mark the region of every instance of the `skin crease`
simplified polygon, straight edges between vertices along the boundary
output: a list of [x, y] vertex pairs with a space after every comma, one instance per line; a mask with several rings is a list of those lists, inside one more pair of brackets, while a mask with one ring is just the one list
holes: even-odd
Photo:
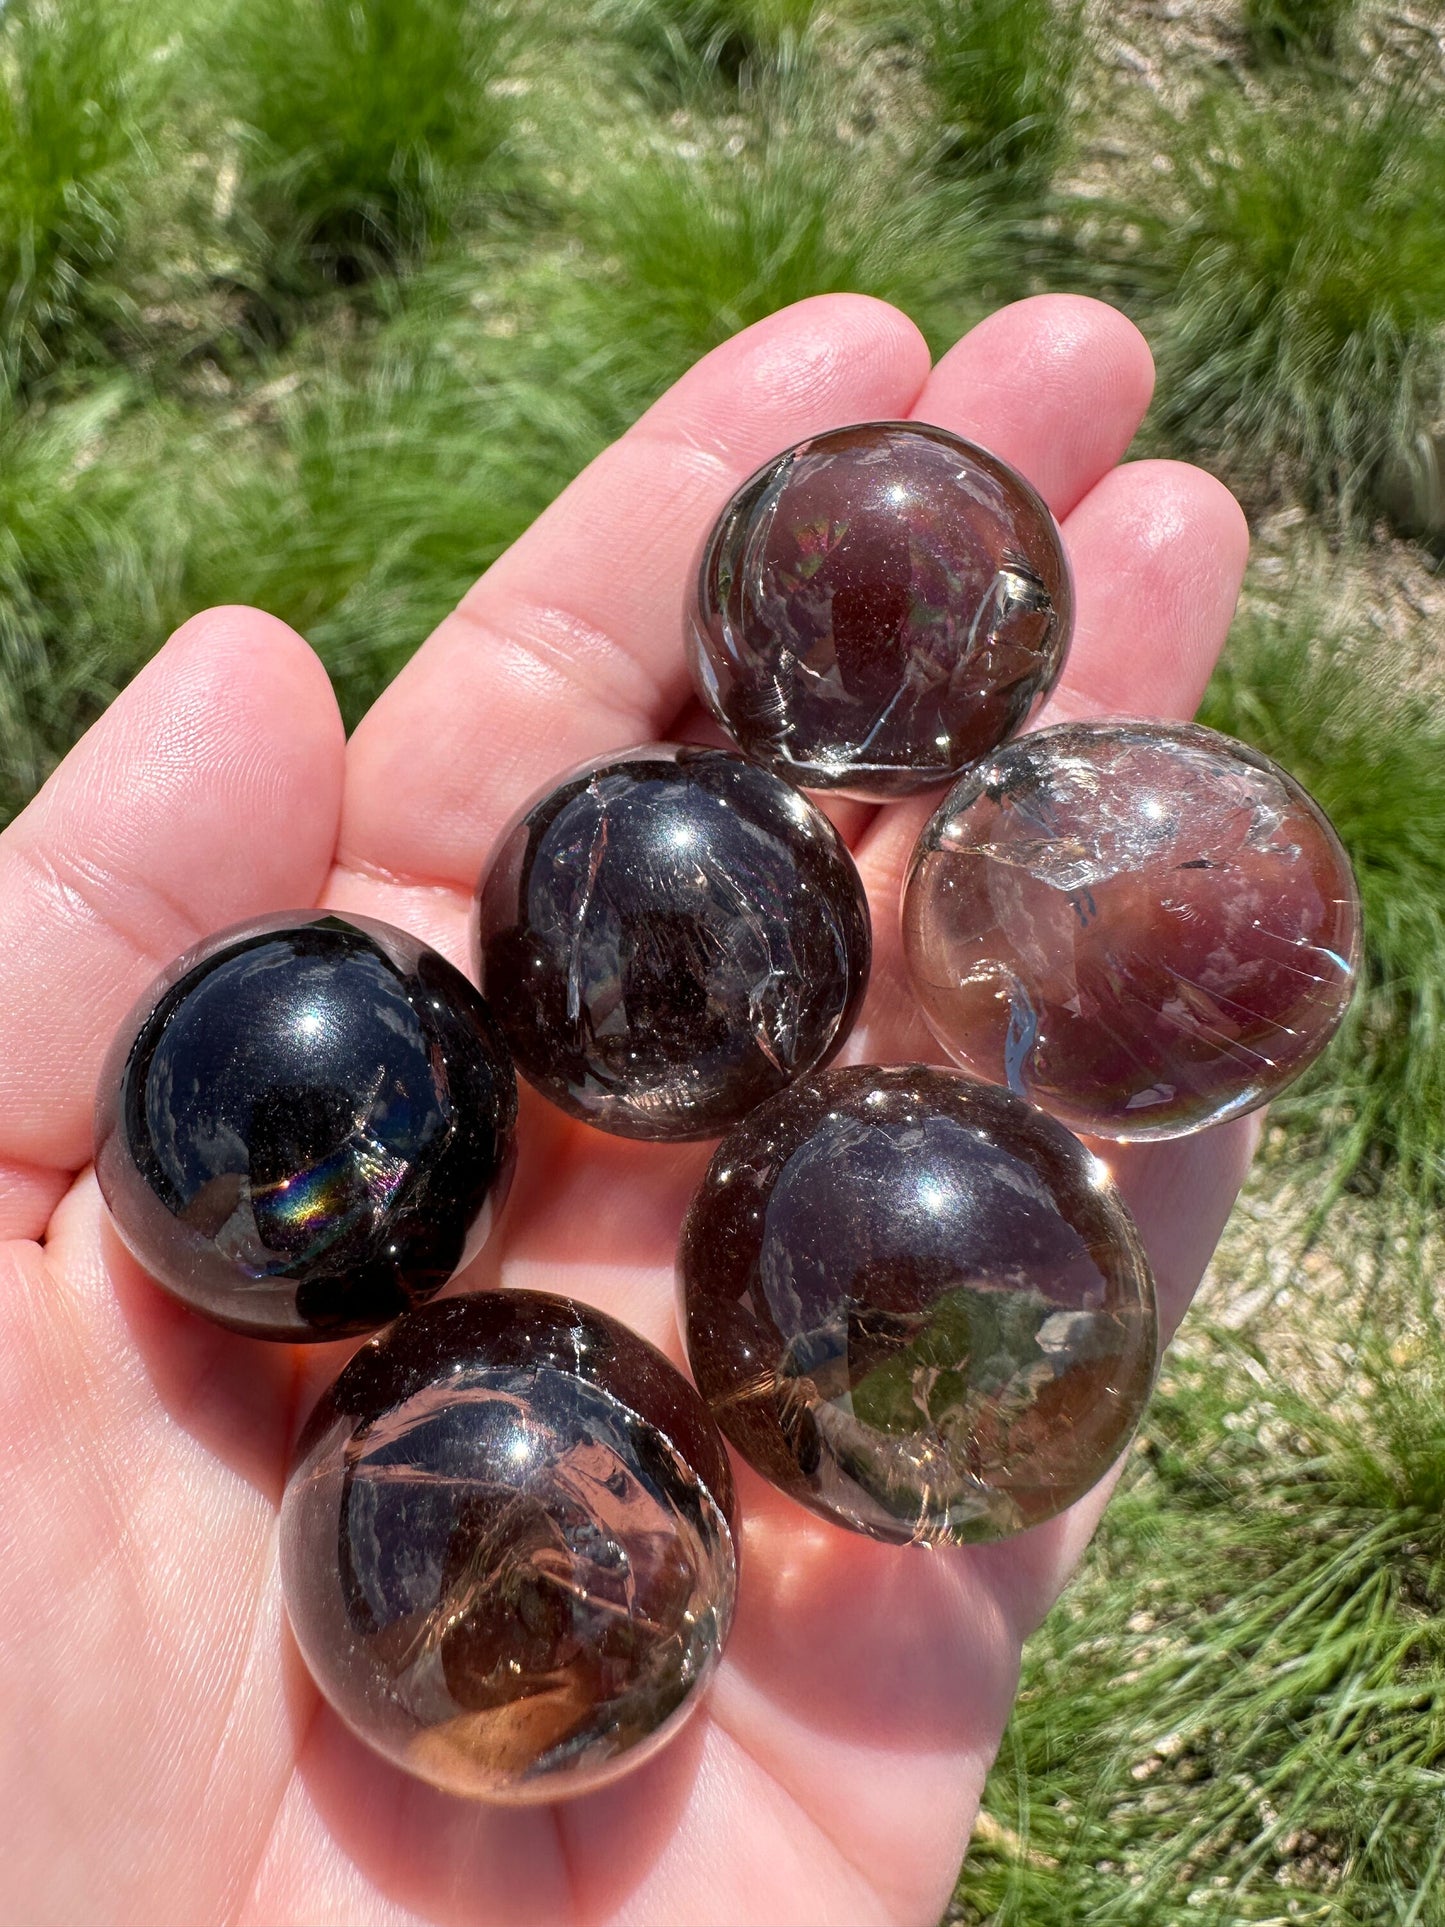
[[[289, 1448], [308, 1405], [351, 1347], [270, 1347], [216, 1330], [160, 1296], [107, 1234], [88, 1160], [92, 1081], [112, 1028], [158, 966], [206, 931], [261, 911], [320, 901], [402, 923], [463, 962], [468, 898], [493, 836], [523, 796], [580, 759], [692, 727], [679, 629], [684, 570], [702, 533], [740, 479], [780, 447], [829, 425], [912, 413], [988, 445], [1021, 468], [1063, 520], [1080, 602], [1072, 660], [1049, 714], [1191, 714], [1226, 631], [1246, 556], [1243, 517], [1219, 483], [1175, 463], [1118, 464], [1150, 399], [1152, 364], [1138, 332], [1108, 307], [1044, 296], [996, 313], [933, 367], [912, 324], [882, 303], [831, 295], [775, 315], [709, 356], [570, 488], [440, 627], [346, 744], [321, 665], [284, 625], [252, 610], [215, 610], [188, 623], [107, 713], [0, 841], [0, 1239], [0, 1353], [9, 1405], [0, 1450], [0, 1840], [11, 1919], [43, 1923], [440, 1923], [930, 1923], [945, 1905], [1016, 1684], [1019, 1646], [1066, 1579], [1104, 1505], [1098, 1490], [1054, 1523], [1000, 1545], [933, 1554], [878, 1545], [827, 1526], [743, 1475], [744, 1572], [737, 1628], [709, 1705], [672, 1748], [616, 1787], [564, 1808], [497, 1812], [440, 1796], [372, 1757], [322, 1709], [286, 1634], [276, 1573], [276, 1510]], [[621, 1317], [677, 1355], [671, 1259], [681, 1215], [710, 1147], [631, 1144], [571, 1123], [527, 1097], [518, 1183], [499, 1233], [465, 1282], [566, 1290]], [[1134, 1207], [1159, 1276], [1166, 1325], [1181, 1315], [1226, 1216], [1253, 1143], [1248, 1123], [1164, 1146], [1105, 1151]], [[879, 932], [874, 983], [849, 1059], [937, 1057], [904, 992], [894, 907], [912, 839], [936, 798], [889, 807], [831, 806], [857, 851]]]

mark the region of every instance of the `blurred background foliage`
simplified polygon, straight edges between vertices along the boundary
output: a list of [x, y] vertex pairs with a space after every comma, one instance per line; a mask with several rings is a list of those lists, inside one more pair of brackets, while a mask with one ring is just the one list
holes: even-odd
[[211, 601], [260, 602], [313, 639], [353, 720], [466, 586], [580, 467], [698, 355], [776, 306], [820, 290], [861, 289], [904, 305], [940, 349], [994, 305], [1049, 286], [1101, 294], [1134, 316], [1155, 348], [1161, 383], [1139, 446], [1205, 462], [1241, 494], [1255, 531], [1255, 564], [1205, 716], [1283, 760], [1329, 808], [1358, 868], [1367, 908], [1365, 991], [1337, 1045], [1273, 1116], [1260, 1160], [1085, 1573], [1037, 1638], [951, 1917], [972, 1923], [1445, 1922], [1445, 1353], [1434, 1286], [1445, 1170], [1445, 584], [1445, 10], [1358, 0], [475, 0], [7, 0], [0, 21], [0, 823], [177, 623]]

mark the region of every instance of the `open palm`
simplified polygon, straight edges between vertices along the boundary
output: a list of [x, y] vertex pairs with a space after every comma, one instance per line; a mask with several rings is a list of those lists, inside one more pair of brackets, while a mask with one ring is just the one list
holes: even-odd
[[[282, 623], [249, 609], [217, 610], [189, 622], [101, 720], [0, 842], [0, 1348], [9, 1406], [0, 1447], [0, 1791], [9, 1917], [28, 1923], [359, 1923], [931, 1921], [944, 1905], [1016, 1684], [1020, 1642], [1054, 1597], [1099, 1516], [1101, 1491], [1052, 1524], [998, 1546], [934, 1553], [876, 1545], [822, 1523], [743, 1473], [744, 1573], [736, 1631], [706, 1708], [669, 1750], [611, 1789], [555, 1809], [487, 1810], [437, 1794], [369, 1755], [320, 1703], [285, 1632], [276, 1566], [276, 1513], [290, 1445], [311, 1398], [349, 1349], [269, 1346], [221, 1333], [162, 1297], [108, 1233], [88, 1160], [93, 1081], [111, 1031], [156, 969], [204, 933], [258, 912], [324, 902], [405, 925], [464, 962], [470, 890], [498, 830], [522, 799], [568, 766], [613, 748], [694, 731], [679, 636], [683, 580], [701, 534], [740, 479], [781, 447], [829, 425], [912, 414], [989, 445], [1030, 477], [1062, 520], [1079, 590], [1074, 653], [1050, 712], [1188, 715], [1200, 695], [1234, 607], [1247, 539], [1233, 499], [1200, 471], [1157, 461], [1117, 467], [1147, 404], [1153, 375], [1145, 343], [1121, 316], [1093, 302], [1047, 296], [997, 313], [933, 367], [913, 325], [882, 303], [835, 295], [778, 314], [715, 351], [588, 469], [438, 629], [346, 744], [324, 670]], [[498, 1234], [463, 1284], [537, 1285], [598, 1303], [678, 1355], [672, 1303], [672, 1248], [708, 1147], [635, 1146], [574, 1125], [527, 1097], [518, 1183]], [[1249, 1155], [1245, 1124], [1129, 1155], [1110, 1154], [1152, 1251], [1166, 1323], [1178, 1318], [1213, 1246]], [[837, 809], [875, 908], [875, 982], [849, 1056], [886, 1062], [934, 1055], [905, 995], [895, 930], [898, 883], [926, 803]]]

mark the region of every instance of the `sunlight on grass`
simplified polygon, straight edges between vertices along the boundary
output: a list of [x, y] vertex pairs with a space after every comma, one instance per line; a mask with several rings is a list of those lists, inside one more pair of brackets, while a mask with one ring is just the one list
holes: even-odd
[[189, 589], [194, 602], [246, 599], [274, 610], [309, 635], [333, 675], [349, 722], [354, 722], [486, 564], [511, 543], [608, 437], [613, 425], [589, 415], [584, 386], [566, 380], [498, 379], [433, 339], [415, 350], [402, 341], [374, 355], [364, 388], [333, 378], [284, 414], [284, 452], [279, 465], [253, 468], [240, 488], [218, 489], [215, 512], [189, 554]]
[[[1361, 1450], [1388, 1456], [1391, 1447], [1374, 1419], [1379, 1381], [1355, 1381], [1349, 1450], [1309, 1405], [1273, 1383], [1269, 1365], [1215, 1334], [1210, 1357], [1168, 1366], [1126, 1480], [1083, 1575], [1028, 1649], [1020, 1702], [986, 1795], [986, 1824], [965, 1869], [955, 1918], [1000, 1927], [1053, 1927], [1086, 1919], [1132, 1927], [1295, 1921], [1439, 1921], [1437, 1878], [1445, 1848], [1445, 1528], [1430, 1491], [1370, 1485], [1355, 1469]], [[1436, 1468], [1445, 1445], [1437, 1378], [1422, 1404]], [[1407, 1398], [1418, 1381], [1394, 1371], [1393, 1382]]]
[[157, 647], [171, 623], [180, 619], [185, 523], [177, 511], [181, 479], [151, 465], [142, 437], [130, 445], [125, 460], [104, 459], [134, 400], [126, 384], [113, 378], [78, 402], [52, 407], [36, 422], [0, 412], [0, 741], [0, 823], [22, 806], [65, 749]]
[[1413, 447], [1443, 406], [1441, 330], [1445, 324], [1445, 120], [1431, 91], [1404, 85], [1380, 100], [1348, 90], [1288, 98], [1264, 112], [1226, 90], [1211, 95], [1163, 137], [1171, 175], [1156, 206], [1128, 209], [1137, 237], [1128, 260], [1133, 286], [1163, 310], [1154, 332], [1160, 363], [1158, 418], [1162, 434], [1179, 446], [1220, 457], [1258, 490], [1275, 473], [1358, 510], [1385, 459]]
[[507, 12], [485, 0], [241, 0], [227, 18], [216, 55], [223, 73], [238, 83], [232, 109], [244, 135], [243, 172], [252, 213], [275, 247], [279, 273], [300, 264], [349, 281], [419, 255], [484, 197], [504, 192], [506, 147], [514, 109], [491, 85], [503, 72], [511, 34]]
[[967, 193], [938, 188], [810, 128], [780, 120], [756, 146], [700, 152], [689, 146], [649, 157], [646, 165], [598, 178], [584, 203], [585, 227], [609, 265], [610, 296], [596, 305], [599, 330], [644, 344], [654, 365], [672, 375], [739, 329], [803, 297], [842, 290], [876, 295], [907, 308], [924, 326], [951, 337], [984, 310], [983, 292], [995, 261], [989, 218]]
[[1035, 191], [1048, 184], [1068, 142], [1076, 76], [1083, 50], [1082, 0], [921, 0], [918, 14], [925, 73], [934, 95], [942, 133], [936, 156], [944, 169], [982, 177], [1002, 192]]
[[[69, 0], [63, 6], [40, 0], [11, 0], [0, 15], [0, 379], [12, 379], [78, 350], [81, 327], [103, 325], [114, 299], [102, 276], [129, 236], [137, 197], [154, 158], [150, 148], [164, 81], [156, 18], [137, 0]], [[69, 333], [63, 349], [57, 337], [63, 328]]]

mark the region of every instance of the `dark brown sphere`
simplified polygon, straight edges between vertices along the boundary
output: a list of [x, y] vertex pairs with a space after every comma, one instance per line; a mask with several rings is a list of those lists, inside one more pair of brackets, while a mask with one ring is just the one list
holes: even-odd
[[550, 1800], [600, 1787], [655, 1752], [697, 1706], [728, 1634], [736, 1590], [736, 1511], [727, 1453], [697, 1393], [661, 1353], [611, 1318], [564, 1298], [506, 1291], [449, 1299], [403, 1317], [358, 1352], [315, 1408], [300, 1442], [281, 1508], [281, 1572], [288, 1611], [300, 1650], [325, 1697], [361, 1739], [411, 1773], [453, 1793], [507, 1803]]
[[687, 1348], [696, 1384], [730, 1442], [766, 1478], [825, 1517], [886, 1541], [990, 1540], [1042, 1522], [1081, 1497], [1117, 1460], [1144, 1409], [1155, 1371], [1157, 1335], [1153, 1281], [1134, 1226], [1103, 1165], [1063, 1127], [1015, 1097], [947, 1069], [919, 1066], [837, 1068], [803, 1080], [753, 1113], [720, 1144], [686, 1218], [678, 1261]]
[[1348, 859], [1321, 810], [1286, 772], [1257, 752], [1200, 726], [1138, 721], [1060, 724], [1008, 744], [961, 777], [920, 836], [905, 889], [902, 922], [909, 971], [925, 1016], [944, 1047], [967, 1070], [1017, 1091], [1079, 1131], [1120, 1139], [1176, 1137], [1266, 1103], [1305, 1069], [1334, 1034], [1353, 994], [1359, 950], [1359, 903]]
[[866, 897], [851, 856], [824, 814], [779, 778], [732, 753], [690, 746], [653, 745], [586, 766], [528, 805], [503, 834], [478, 889], [478, 977], [523, 1075], [562, 1110], [613, 1133], [650, 1140], [718, 1136], [757, 1103], [834, 1055], [848, 1034], [866, 987], [872, 946]]
[[704, 545], [690, 597], [687, 630], [693, 676], [702, 699], [746, 755], [798, 784], [881, 799], [941, 784], [1020, 728], [1062, 670], [1072, 625], [1071, 577], [1057, 526], [1045, 503], [1019, 474], [986, 450], [927, 424], [882, 422], [828, 431], [775, 456], [734, 494]]
[[123, 1242], [158, 1283], [188, 1306], [241, 1333], [275, 1340], [316, 1341], [361, 1334], [432, 1296], [485, 1241], [511, 1179], [517, 1094], [509, 1056], [481, 996], [460, 972], [421, 941], [382, 922], [316, 910], [270, 915], [218, 933], [181, 957], [152, 985], [118, 1030], [98, 1087], [95, 1162], [102, 1193]]

